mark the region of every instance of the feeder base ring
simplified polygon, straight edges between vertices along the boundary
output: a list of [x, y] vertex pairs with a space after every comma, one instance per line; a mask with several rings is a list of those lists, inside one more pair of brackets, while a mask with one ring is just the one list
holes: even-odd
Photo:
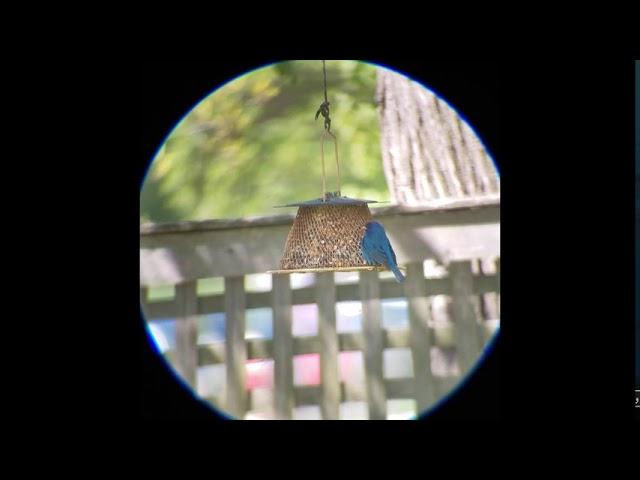
[[311, 268], [300, 269], [278, 270], [270, 270], [265, 273], [273, 274], [307, 273], [335, 272], [369, 271], [385, 271], [389, 270], [385, 267], [379, 266], [353, 266], [351, 267], [333, 267]]

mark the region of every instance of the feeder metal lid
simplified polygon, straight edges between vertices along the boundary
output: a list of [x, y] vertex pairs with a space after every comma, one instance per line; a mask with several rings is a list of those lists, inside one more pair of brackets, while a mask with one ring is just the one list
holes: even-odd
[[337, 192], [327, 192], [325, 199], [319, 198], [311, 200], [288, 204], [275, 206], [274, 208], [304, 206], [317, 206], [340, 205], [361, 205], [371, 203], [380, 203], [376, 200], [356, 199], [343, 196], [339, 196]]

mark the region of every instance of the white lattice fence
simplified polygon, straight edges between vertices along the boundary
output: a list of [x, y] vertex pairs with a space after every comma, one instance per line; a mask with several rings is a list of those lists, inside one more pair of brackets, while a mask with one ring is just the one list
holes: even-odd
[[[272, 414], [278, 418], [292, 418], [296, 406], [318, 405], [323, 419], [340, 418], [340, 405], [346, 402], [366, 402], [368, 419], [388, 418], [388, 399], [415, 399], [417, 413], [423, 411], [447, 393], [475, 363], [497, 325], [499, 317], [499, 202], [478, 206], [460, 205], [444, 209], [390, 208], [374, 211], [374, 216], [386, 226], [401, 265], [406, 267], [407, 281], [400, 285], [387, 275], [374, 272], [361, 272], [356, 283], [337, 284], [333, 273], [316, 274], [313, 285], [292, 289], [289, 276], [274, 275], [270, 292], [245, 291], [245, 275], [276, 268], [293, 215], [235, 221], [215, 221], [141, 227], [141, 297], [145, 318], [152, 323], [168, 318], [176, 318], [175, 347], [164, 354], [189, 385], [197, 391], [198, 367], [224, 363], [226, 384], [222, 395], [206, 398], [220, 409], [238, 418], [255, 409], [256, 399], [245, 383], [247, 360], [273, 359], [273, 388], [270, 400]], [[246, 311], [255, 308], [272, 308], [273, 334], [272, 339], [246, 339]], [[317, 336], [297, 337], [292, 333], [293, 305], [317, 304], [318, 318]], [[225, 320], [225, 342], [198, 345], [198, 316], [222, 312]], [[319, 354], [320, 384], [312, 386], [294, 385], [294, 357], [305, 354]], [[365, 384], [360, 387], [341, 381], [338, 362], [339, 353], [362, 351]], [[362, 331], [338, 333], [336, 322], [336, 302], [359, 301], [362, 306]], [[382, 303], [386, 299], [406, 299], [408, 321], [403, 329], [386, 329], [383, 324]], [[386, 349], [407, 349], [411, 359], [411, 375], [401, 378], [385, 375], [385, 353]], [[198, 279], [224, 276], [224, 293], [198, 296]], [[170, 300], [151, 302], [147, 300], [149, 287], [175, 284], [175, 296]], [[425, 275], [425, 261], [441, 266], [439, 275]], [[445, 370], [438, 365], [443, 362], [456, 366]]]

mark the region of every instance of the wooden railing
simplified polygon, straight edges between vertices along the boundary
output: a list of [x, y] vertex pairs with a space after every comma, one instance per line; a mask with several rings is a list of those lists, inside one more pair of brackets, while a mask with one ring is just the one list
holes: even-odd
[[[273, 410], [277, 418], [292, 418], [294, 406], [319, 405], [324, 419], [338, 419], [340, 402], [366, 401], [370, 419], [387, 419], [386, 400], [415, 398], [418, 412], [424, 411], [444, 396], [477, 361], [492, 334], [488, 321], [499, 319], [499, 199], [481, 204], [462, 204], [436, 209], [390, 207], [373, 210], [374, 217], [385, 225], [401, 266], [406, 266], [406, 283], [398, 284], [392, 278], [381, 279], [378, 272], [360, 272], [358, 283], [336, 284], [333, 273], [316, 274], [314, 286], [292, 289], [288, 275], [273, 275], [271, 292], [245, 292], [244, 275], [277, 269], [293, 215], [231, 221], [190, 222], [170, 225], [141, 226], [141, 299], [146, 320], [152, 322], [165, 318], [176, 318], [176, 348], [165, 355], [186, 382], [196, 390], [197, 367], [224, 362], [226, 373], [226, 393], [223, 398], [209, 398], [212, 404], [239, 419], [252, 409], [253, 399], [246, 387], [246, 361], [253, 359], [274, 359]], [[358, 389], [340, 381], [338, 371], [338, 352], [362, 350], [364, 359], [365, 389]], [[273, 308], [273, 339], [245, 340], [245, 313], [248, 308]], [[317, 386], [293, 386], [293, 356], [317, 352], [320, 357], [321, 384]], [[410, 348], [413, 367], [413, 377], [398, 379], [383, 378], [383, 349]], [[197, 317], [211, 313], [225, 313], [225, 344], [197, 345]], [[294, 337], [292, 333], [292, 306], [312, 303], [318, 306], [318, 335], [313, 337]], [[363, 332], [338, 333], [336, 327], [336, 301], [362, 301]], [[383, 329], [381, 300], [407, 298], [408, 330]], [[434, 374], [431, 362], [437, 349], [454, 350], [458, 366], [458, 374], [445, 376]], [[224, 276], [224, 294], [197, 296], [197, 279]], [[438, 295], [450, 296], [449, 322], [435, 324], [431, 299]], [[155, 285], [175, 284], [175, 298], [170, 301], [147, 302], [147, 289]], [[423, 264], [428, 258], [448, 267], [447, 276], [426, 279]], [[493, 271], [489, 274], [478, 268], [478, 259], [495, 259]]]

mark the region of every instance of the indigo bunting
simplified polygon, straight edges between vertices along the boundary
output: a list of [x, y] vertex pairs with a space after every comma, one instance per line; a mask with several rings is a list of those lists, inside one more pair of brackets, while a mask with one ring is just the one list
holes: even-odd
[[397, 263], [396, 256], [391, 246], [383, 226], [377, 222], [373, 221], [366, 224], [366, 230], [361, 243], [362, 254], [365, 261], [369, 264], [385, 265], [392, 270], [398, 282], [402, 283], [405, 278], [398, 268]]

